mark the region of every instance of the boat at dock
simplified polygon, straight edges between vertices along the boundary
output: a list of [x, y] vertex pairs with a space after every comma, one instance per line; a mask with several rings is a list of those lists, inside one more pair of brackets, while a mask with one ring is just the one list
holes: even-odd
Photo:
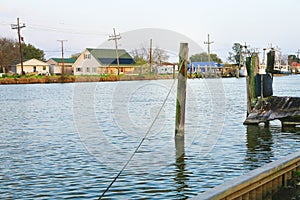
[[242, 77], [246, 77], [247, 75], [247, 71], [246, 66], [242, 66], [239, 70], [239, 76]]
[[274, 66], [274, 70], [273, 74], [281, 74], [285, 75], [284, 74], [286, 75], [291, 74], [290, 66], [288, 65], [275, 64]]

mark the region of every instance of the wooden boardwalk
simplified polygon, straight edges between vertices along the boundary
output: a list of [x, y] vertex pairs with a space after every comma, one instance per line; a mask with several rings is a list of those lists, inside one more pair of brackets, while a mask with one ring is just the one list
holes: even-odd
[[192, 198], [194, 200], [227, 200], [231, 199], [236, 200], [271, 200], [273, 195], [280, 191], [282, 187], [288, 187], [288, 181], [291, 180], [295, 173], [300, 170], [300, 152], [296, 152], [280, 159], [267, 164], [248, 173], [224, 183], [223, 184], [211, 189]]

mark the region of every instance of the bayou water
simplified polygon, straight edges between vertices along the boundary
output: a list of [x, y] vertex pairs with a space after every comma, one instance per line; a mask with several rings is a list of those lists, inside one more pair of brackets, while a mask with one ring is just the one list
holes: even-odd
[[[176, 81], [170, 80], [85, 83], [16, 85], [0, 85], [0, 160], [0, 199], [97, 199], [114, 179], [135, 151], [132, 159], [112, 186], [105, 195], [103, 199], [186, 199], [272, 161], [299, 150], [300, 138], [300, 128], [283, 129], [278, 121], [272, 122], [269, 127], [259, 126], [243, 126], [246, 115], [246, 78], [230, 78], [226, 79], [188, 79], [186, 115], [185, 140], [179, 143], [174, 141], [176, 89]], [[300, 96], [300, 76], [274, 77], [274, 96]], [[140, 148], [135, 152], [142, 140]]]

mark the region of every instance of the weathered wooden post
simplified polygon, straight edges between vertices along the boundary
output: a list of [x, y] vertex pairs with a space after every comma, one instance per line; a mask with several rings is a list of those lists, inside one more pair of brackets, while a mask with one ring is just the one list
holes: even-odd
[[274, 50], [272, 50], [268, 53], [267, 60], [266, 74], [258, 74], [256, 78], [256, 94], [257, 98], [259, 95], [261, 100], [262, 100], [267, 97], [269, 97], [273, 95], [273, 90], [272, 85], [273, 81], [273, 77], [272, 72], [273, 74], [274, 68], [275, 54]]
[[251, 57], [247, 57], [246, 59], [246, 63], [247, 73], [248, 74], [247, 79], [247, 116], [248, 116], [255, 104], [257, 100], [256, 95], [256, 84], [255, 77], [258, 72], [259, 60], [258, 55], [257, 53], [253, 53]]
[[140, 75], [144, 74], [143, 73], [143, 65], [141, 65], [140, 68]]
[[173, 62], [173, 79], [175, 79], [175, 64]]
[[178, 79], [177, 94], [176, 105], [175, 132], [175, 136], [178, 137], [184, 137], [184, 133], [185, 115], [186, 92], [187, 73], [188, 55], [188, 43], [180, 43], [179, 62], [179, 70]]
[[272, 48], [267, 54], [267, 62], [266, 73], [272, 73], [274, 72], [275, 56], [275, 52]]
[[241, 67], [240, 68], [240, 64], [239, 67], [237, 67], [235, 74], [236, 74], [236, 78], [239, 78], [239, 71]]
[[152, 65], [152, 39], [150, 39], [150, 46], [149, 59], [149, 75], [151, 75]]
[[248, 116], [252, 109], [251, 104], [250, 86], [250, 76], [249, 72], [251, 71], [251, 57], [247, 57], [246, 60], [246, 66], [247, 74], [246, 81], [247, 97], [247, 116]]

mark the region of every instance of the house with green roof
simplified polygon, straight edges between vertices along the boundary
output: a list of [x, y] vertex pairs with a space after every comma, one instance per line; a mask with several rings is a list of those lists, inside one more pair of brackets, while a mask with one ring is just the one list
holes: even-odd
[[118, 69], [120, 74], [124, 74], [128, 73], [133, 72], [135, 63], [134, 59], [131, 57], [127, 51], [123, 49], [119, 49], [118, 51], [119, 63], [119, 67], [117, 62], [116, 49], [97, 49], [87, 48], [77, 59], [73, 66], [74, 75], [85, 75], [108, 74], [118, 74]]
[[73, 67], [72, 67], [75, 62], [77, 58], [64, 58], [62, 61], [62, 58], [50, 58], [47, 62], [50, 66], [50, 72], [53, 76], [54, 74], [58, 75], [61, 74], [62, 70], [62, 66], [64, 63], [64, 74], [67, 74], [72, 75], [73, 73]]

